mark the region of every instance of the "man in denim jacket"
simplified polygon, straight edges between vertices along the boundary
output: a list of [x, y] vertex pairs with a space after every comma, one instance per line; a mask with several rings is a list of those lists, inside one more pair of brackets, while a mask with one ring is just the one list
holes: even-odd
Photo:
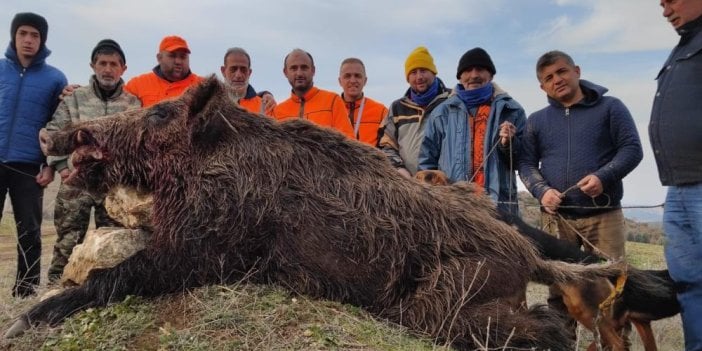
[[452, 182], [469, 180], [484, 188], [486, 194], [492, 198], [500, 209], [518, 214], [516, 177], [516, 170], [520, 136], [526, 123], [526, 115], [521, 105], [497, 85], [493, 80], [496, 70], [490, 56], [481, 48], [474, 48], [466, 52], [459, 61], [456, 76], [459, 82], [449, 98], [433, 110], [428, 120], [419, 156], [419, 170], [442, 170]]

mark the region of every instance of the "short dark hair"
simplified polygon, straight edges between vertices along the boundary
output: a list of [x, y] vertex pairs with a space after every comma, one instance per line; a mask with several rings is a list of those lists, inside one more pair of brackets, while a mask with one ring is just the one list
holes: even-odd
[[340, 68], [345, 64], [353, 63], [360, 64], [365, 72], [365, 68], [366, 69], [364, 64], [361, 59], [354, 57], [350, 57], [343, 60], [340, 65]]
[[121, 64], [124, 65], [126, 64], [126, 57], [119, 44], [115, 41], [111, 39], [103, 39], [97, 43], [95, 47], [91, 53], [91, 63], [96, 63], [98, 55], [111, 55], [115, 54], [119, 55]]
[[285, 56], [284, 61], [284, 68], [288, 67], [287, 66], [287, 59], [289, 56], [291, 54], [295, 52], [301, 52], [305, 54], [310, 58], [311, 62], [311, 66], [314, 67], [314, 60], [311, 54], [308, 52], [304, 50], [297, 48], [295, 48], [289, 53]]
[[93, 54], [92, 59], [92, 63], [96, 63], [98, 55], [110, 55], [117, 54], [119, 57], [120, 62], [123, 66], [125, 63], [125, 61], [123, 57], [122, 58], [122, 53], [115, 49], [111, 47], [104, 47], [97, 49]]
[[239, 54], [243, 55], [247, 58], [248, 64], [248, 68], [252, 67], [251, 66], [251, 60], [249, 55], [243, 48], [237, 47], [232, 47], [227, 50], [224, 56], [224, 65], [226, 65], [226, 60], [228, 56], [235, 54]]
[[539, 74], [544, 68], [553, 64], [560, 59], [564, 59], [570, 66], [575, 66], [574, 59], [573, 61], [572, 57], [564, 52], [557, 50], [554, 50], [547, 52], [541, 56], [538, 60], [536, 64], [536, 71], [537, 79], [539, 79]]

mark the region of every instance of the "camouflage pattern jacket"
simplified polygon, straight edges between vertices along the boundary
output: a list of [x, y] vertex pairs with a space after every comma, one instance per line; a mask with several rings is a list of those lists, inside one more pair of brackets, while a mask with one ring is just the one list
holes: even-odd
[[[124, 111], [141, 107], [140, 99], [123, 89], [124, 83], [121, 79], [117, 87], [112, 94], [108, 96], [104, 96], [94, 75], [90, 78], [90, 84], [76, 89], [71, 96], [67, 96], [59, 105], [51, 120], [46, 126], [46, 130], [59, 130], [70, 122], [89, 120], [94, 119]], [[62, 156], [58, 157], [48, 157], [48, 164], [53, 167], [55, 171], [60, 171], [68, 167], [67, 156]]]

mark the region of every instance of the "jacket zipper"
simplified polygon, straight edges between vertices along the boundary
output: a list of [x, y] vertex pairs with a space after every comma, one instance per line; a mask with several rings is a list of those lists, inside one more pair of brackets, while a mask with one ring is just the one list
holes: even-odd
[[[7, 139], [6, 145], [4, 146], [8, 153], [5, 157], [9, 156], [10, 150], [10, 146], [12, 143], [12, 138], [15, 133], [15, 127], [17, 120], [18, 116], [17, 115], [17, 111], [19, 103], [19, 98], [22, 92], [24, 75], [26, 72], [27, 68], [20, 66], [21, 70], [19, 75], [21, 80], [19, 81], [17, 93], [14, 100], [15, 101], [15, 105], [13, 110], [11, 124], [10, 128], [10, 132]], [[3, 158], [2, 162], [8, 162], [9, 160]]]
[[565, 109], [565, 116], [567, 120], [567, 149], [566, 172], [566, 176], [565, 174], [566, 181], [566, 185], [570, 184], [571, 182], [569, 178], [570, 172], [570, 168], [571, 162], [570, 164], [571, 150], [571, 120], [572, 119], [568, 118], [570, 114], [570, 109], [569, 107]]
[[305, 119], [304, 118], [304, 111], [305, 99], [301, 97], [300, 99], [300, 103], [299, 116], [297, 117]]

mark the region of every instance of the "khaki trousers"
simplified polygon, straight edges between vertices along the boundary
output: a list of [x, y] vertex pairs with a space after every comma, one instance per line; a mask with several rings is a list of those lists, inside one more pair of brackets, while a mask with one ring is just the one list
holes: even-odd
[[591, 244], [608, 256], [607, 258], [615, 259], [624, 258], [625, 254], [626, 228], [623, 213], [621, 209], [617, 209], [585, 218], [567, 219], [557, 215], [551, 215], [543, 212], [541, 216], [542, 230], [543, 230], [557, 237], [574, 243], [583, 247], [585, 251], [592, 252], [592, 247], [586, 243], [583, 237]]

